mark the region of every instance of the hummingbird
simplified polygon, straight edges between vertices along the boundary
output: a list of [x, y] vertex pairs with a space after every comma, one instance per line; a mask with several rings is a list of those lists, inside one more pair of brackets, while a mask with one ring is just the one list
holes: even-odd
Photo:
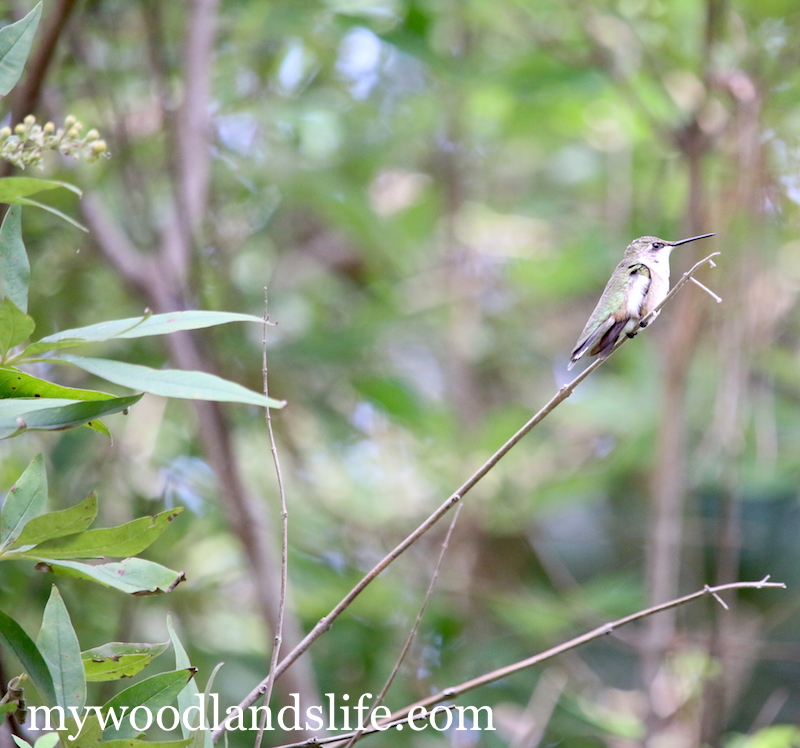
[[605, 358], [611, 351], [622, 334], [632, 337], [642, 328], [652, 322], [656, 315], [646, 322], [642, 322], [667, 295], [669, 288], [669, 258], [673, 247], [715, 235], [711, 233], [672, 242], [649, 236], [640, 237], [629, 244], [622, 260], [615, 269], [596, 307], [585, 326], [572, 353], [567, 369], [571, 370], [579, 359], [587, 353]]

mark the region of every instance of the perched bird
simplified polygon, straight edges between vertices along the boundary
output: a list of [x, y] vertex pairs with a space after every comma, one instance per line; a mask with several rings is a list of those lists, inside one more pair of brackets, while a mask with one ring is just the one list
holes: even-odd
[[645, 324], [641, 322], [667, 295], [669, 288], [669, 259], [672, 249], [676, 246], [715, 235], [711, 233], [672, 242], [649, 236], [636, 239], [627, 248], [623, 258], [612, 274], [595, 309], [589, 319], [573, 351], [567, 369], [571, 369], [584, 354], [606, 357], [623, 334], [633, 337], [640, 327], [646, 326], [654, 317]]

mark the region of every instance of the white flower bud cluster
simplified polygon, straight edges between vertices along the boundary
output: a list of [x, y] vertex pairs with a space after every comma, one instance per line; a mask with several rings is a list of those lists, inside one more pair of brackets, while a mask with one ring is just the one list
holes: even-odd
[[48, 150], [56, 150], [62, 154], [78, 159], [84, 157], [89, 164], [103, 157], [108, 157], [106, 142], [100, 138], [100, 134], [96, 129], [92, 129], [82, 136], [83, 125], [72, 115], [67, 116], [62, 127], [57, 128], [53, 122], [48, 122], [43, 126], [39, 125], [33, 115], [27, 115], [24, 120], [13, 128], [7, 127], [0, 128], [0, 159], [6, 160], [22, 169], [31, 166], [42, 168], [43, 153]]

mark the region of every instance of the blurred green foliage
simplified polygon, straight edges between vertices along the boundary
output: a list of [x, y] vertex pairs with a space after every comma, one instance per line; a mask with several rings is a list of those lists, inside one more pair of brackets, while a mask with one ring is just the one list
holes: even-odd
[[[733, 643], [724, 664], [728, 699], [720, 709], [719, 745], [794, 745], [799, 708], [797, 603], [800, 458], [798, 168], [800, 10], [789, 0], [557, 2], [553, 0], [385, 0], [225, 0], [219, 3], [212, 69], [210, 155], [211, 191], [186, 278], [189, 306], [259, 315], [269, 286], [269, 393], [290, 403], [274, 418], [289, 504], [291, 606], [307, 631], [386, 553], [420, 522], [565, 382], [568, 353], [627, 242], [644, 233], [671, 239], [714, 230], [722, 257], [701, 279], [724, 299], [720, 305], [690, 284], [701, 328], [691, 347], [684, 413], [686, 503], [678, 588], [686, 593], [718, 579], [721, 516], [736, 506], [736, 577], [785, 581], [790, 590], [741, 593], [724, 625], [710, 601], [684, 608], [660, 677], [678, 745], [697, 745], [703, 689], [720, 673], [708, 643], [721, 624]], [[419, 638], [387, 699], [392, 708], [529, 655], [648, 604], [644, 569], [653, 532], [650, 507], [664, 421], [665, 377], [680, 315], [678, 300], [575, 392], [468, 496]], [[166, 641], [165, 611], [171, 611], [202, 682], [224, 660], [214, 685], [222, 704], [235, 704], [266, 675], [271, 639], [257, 606], [253, 573], [202, 444], [203, 419], [184, 404], [145, 397], [126, 418], [112, 421], [113, 444], [83, 429], [3, 443], [0, 484], [10, 485], [39, 450], [47, 454], [51, 499], [60, 510], [97, 489], [105, 526], [182, 504], [191, 509], [146, 556], [188, 576], [168, 599], [119, 600], [119, 594], [70, 579], [60, 586], [83, 649], [112, 641]], [[46, 82], [50, 97], [102, 131], [113, 158], [88, 168], [51, 160], [43, 174], [101, 196], [113, 219], [145, 256], [155, 255], [174, 204], [175, 156], [186, 73], [184, 47], [192, 4], [92, 0], [73, 14]], [[543, 745], [617, 746], [644, 735], [647, 698], [640, 680], [641, 630], [633, 626], [557, 661], [567, 677], [550, 714], [541, 694], [555, 691], [550, 670], [527, 670], [458, 701], [495, 706], [497, 730], [468, 744], [506, 746], [545, 714]], [[378, 579], [309, 651], [318, 693], [376, 693], [387, 676], [424, 595], [445, 527], [416, 544]], [[92, 237], [28, 210], [22, 225], [33, 268], [29, 311], [42, 335], [107, 319], [140, 315], [146, 305]], [[279, 506], [262, 412], [239, 405], [227, 409], [237, 467], [246, 485], [278, 523]], [[260, 332], [240, 327], [196, 333], [227, 377], [257, 391], [261, 386]], [[47, 581], [21, 565], [8, 564], [0, 583], [0, 607], [34, 631], [50, 590]], [[428, 732], [368, 738], [386, 745], [439, 746], [464, 737]], [[166, 355], [158, 339], [132, 342], [123, 352], [130, 362], [159, 366]], [[689, 245], [673, 254], [673, 278], [707, 250]], [[56, 191], [52, 205], [78, 216], [78, 198]], [[240, 734], [231, 743], [250, 746], [253, 735]], [[300, 738], [268, 734], [272, 745]], [[93, 386], [80, 374], [68, 386]]]

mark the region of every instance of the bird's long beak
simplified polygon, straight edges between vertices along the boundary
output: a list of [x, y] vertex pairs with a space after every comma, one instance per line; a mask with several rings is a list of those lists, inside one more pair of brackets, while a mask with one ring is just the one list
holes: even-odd
[[711, 233], [707, 234], [701, 235], [669, 243], [674, 247], [676, 246], [697, 240], [710, 237], [715, 235], [715, 233]]

